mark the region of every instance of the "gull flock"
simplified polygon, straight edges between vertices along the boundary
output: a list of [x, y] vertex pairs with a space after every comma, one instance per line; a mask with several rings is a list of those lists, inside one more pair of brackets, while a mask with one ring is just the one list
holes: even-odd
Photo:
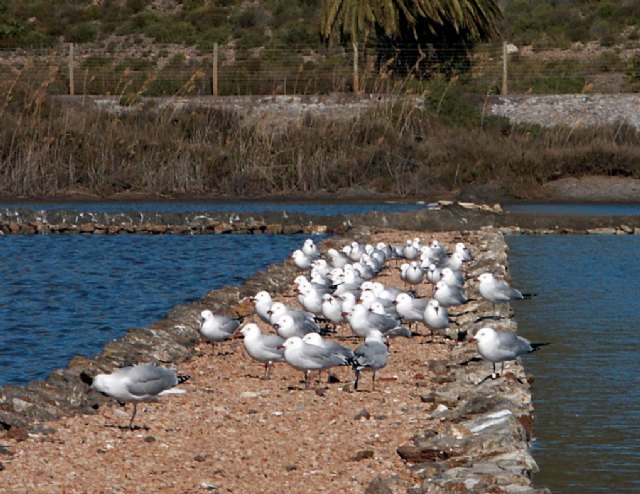
[[[389, 340], [398, 337], [412, 338], [448, 328], [455, 320], [449, 317], [448, 308], [463, 306], [472, 300], [467, 294], [469, 282], [465, 274], [465, 265], [474, 259], [472, 252], [463, 242], [456, 243], [451, 252], [436, 239], [424, 244], [420, 238], [409, 239], [403, 244], [363, 244], [353, 241], [340, 249], [330, 248], [323, 252], [309, 237], [301, 247], [292, 253], [291, 259], [300, 272], [294, 281], [296, 297], [294, 306], [275, 299], [268, 291], [259, 291], [251, 299], [256, 315], [243, 326], [245, 318], [218, 314], [206, 309], [200, 313], [199, 331], [202, 338], [218, 346], [235, 335], [242, 337], [247, 356], [264, 365], [263, 379], [269, 379], [274, 364], [284, 363], [303, 373], [305, 390], [311, 385], [311, 374], [341, 366], [352, 368], [354, 376], [353, 387], [358, 390], [362, 372], [372, 373], [370, 390], [375, 391], [375, 375], [387, 365], [390, 357]], [[121, 401], [135, 404], [129, 425], [132, 429], [137, 402], [152, 401], [163, 395], [184, 392], [175, 388], [190, 377], [177, 374], [175, 370], [144, 364], [90, 377], [81, 376], [90, 388]], [[493, 365], [493, 373], [486, 378], [497, 378], [496, 364], [500, 362], [504, 373], [504, 363], [536, 350], [545, 344], [532, 343], [511, 331], [499, 330], [486, 326], [475, 332], [470, 341], [476, 342], [479, 355]], [[494, 319], [502, 317], [495, 311], [496, 305], [532, 297], [511, 287], [503, 280], [498, 280], [489, 272], [475, 279], [480, 297], [494, 305]], [[384, 270], [398, 270], [403, 288], [381, 283], [379, 276]], [[416, 288], [425, 283], [433, 285], [431, 298], [418, 298]], [[356, 342], [353, 349], [338, 342], [337, 338]]]

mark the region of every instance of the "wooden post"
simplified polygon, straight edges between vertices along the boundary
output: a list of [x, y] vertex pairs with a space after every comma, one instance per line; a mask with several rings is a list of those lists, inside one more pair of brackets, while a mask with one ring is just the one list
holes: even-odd
[[74, 80], [74, 43], [70, 43], [69, 46], [68, 73], [69, 71], [69, 95], [75, 95]]
[[216, 42], [213, 46], [213, 51], [212, 74], [212, 91], [214, 96], [218, 96], [218, 43]]
[[359, 92], [359, 85], [358, 62], [358, 47], [356, 42], [352, 42], [353, 54], [353, 92], [357, 95]]
[[508, 63], [507, 42], [504, 40], [502, 48], [503, 67], [502, 80], [501, 95], [507, 95], [508, 89], [507, 83], [508, 75]]

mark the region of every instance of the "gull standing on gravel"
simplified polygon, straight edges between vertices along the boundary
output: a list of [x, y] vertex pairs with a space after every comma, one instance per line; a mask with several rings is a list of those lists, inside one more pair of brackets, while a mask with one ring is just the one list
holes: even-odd
[[273, 335], [263, 334], [257, 324], [249, 323], [237, 331], [244, 336], [243, 342], [244, 347], [248, 355], [255, 360], [265, 364], [265, 373], [263, 379], [268, 380], [272, 364], [276, 362], [284, 361], [284, 354], [283, 350], [279, 348], [285, 340], [279, 336]]
[[[342, 315], [343, 310], [342, 307], [342, 301], [330, 294], [325, 294], [323, 297], [322, 308], [322, 314], [324, 318], [334, 325], [344, 322], [344, 318]], [[355, 303], [355, 296], [354, 298], [354, 305]]]
[[401, 268], [400, 278], [406, 283], [410, 285], [417, 285], [421, 284], [424, 280], [424, 272], [417, 261], [412, 261], [411, 263], [402, 265]]
[[342, 268], [351, 262], [348, 256], [342, 253], [337, 251], [336, 249], [331, 248], [327, 250], [327, 254], [329, 257], [329, 263], [332, 267], [337, 268]]
[[133, 430], [133, 422], [137, 412], [137, 403], [153, 401], [158, 397], [170, 394], [182, 394], [187, 392], [181, 389], [174, 389], [174, 387], [188, 380], [191, 376], [177, 375], [175, 370], [156, 366], [151, 363], [121, 368], [110, 374], [99, 374], [92, 378], [85, 374], [81, 374], [81, 379], [95, 390], [122, 402], [132, 402], [134, 407], [128, 428]]
[[300, 322], [295, 320], [290, 314], [282, 314], [273, 326], [279, 336], [286, 340], [286, 339], [297, 336], [301, 338], [305, 335], [312, 332], [319, 332], [320, 328], [319, 327], [315, 330], [303, 321]]
[[361, 304], [357, 304], [351, 312], [345, 316], [354, 334], [357, 336], [366, 338], [370, 331], [377, 330], [384, 334], [388, 331], [398, 327], [398, 320], [391, 316], [384, 314], [380, 314], [374, 313]]
[[429, 282], [434, 285], [440, 281], [442, 276], [442, 271], [436, 264], [432, 263], [428, 265], [426, 276]]
[[482, 327], [470, 341], [477, 341], [477, 349], [482, 358], [492, 363], [493, 369], [492, 378], [500, 376], [496, 372], [496, 363], [501, 362], [501, 373], [504, 372], [504, 362], [513, 360], [522, 355], [536, 351], [542, 346], [548, 345], [548, 343], [533, 343], [511, 331], [507, 330], [498, 330], [488, 327]]
[[388, 361], [389, 355], [388, 349], [383, 337], [382, 333], [376, 330], [371, 330], [367, 336], [364, 344], [354, 350], [353, 364], [352, 364], [355, 374], [355, 380], [354, 387], [357, 391], [361, 371], [372, 371], [373, 375], [372, 380], [372, 390], [375, 390], [375, 379], [377, 371], [385, 367]]
[[431, 299], [428, 303], [423, 316], [423, 320], [426, 326], [432, 330], [440, 329], [444, 329], [448, 327], [450, 323], [447, 309], [441, 306], [437, 300]]
[[465, 280], [464, 276], [461, 271], [453, 270], [449, 267], [445, 267], [441, 272], [441, 280], [445, 282], [448, 285], [452, 287], [462, 288], [464, 284]]
[[257, 314], [265, 323], [270, 323], [270, 316], [269, 312], [274, 302], [270, 294], [266, 291], [260, 291], [250, 299], [254, 302], [254, 306]]
[[503, 303], [507, 303], [514, 300], [528, 299], [534, 296], [533, 294], [524, 294], [517, 290], [511, 287], [505, 281], [499, 281], [490, 273], [483, 273], [478, 278], [479, 283], [478, 288], [481, 296], [492, 303], [494, 312], [494, 317], [499, 319], [499, 315], [496, 311], [496, 304]]
[[410, 323], [410, 322], [423, 321], [425, 312], [429, 299], [424, 299], [414, 298], [405, 293], [401, 293], [396, 298], [394, 302], [397, 312], [403, 321]]
[[439, 302], [442, 307], [449, 307], [461, 305], [469, 301], [460, 288], [449, 286], [442, 280], [437, 283], [432, 297]]
[[311, 371], [316, 370], [323, 370], [331, 367], [351, 364], [342, 355], [330, 350], [325, 347], [306, 343], [299, 337], [290, 337], [282, 345], [284, 352], [285, 361], [295, 369], [303, 371], [305, 375], [305, 389], [309, 388], [309, 379]]
[[234, 317], [218, 315], [214, 315], [211, 310], [202, 310], [199, 326], [199, 331], [203, 338], [214, 343], [218, 343], [227, 339], [234, 335], [235, 331], [241, 324], [244, 318], [245, 317]]
[[288, 306], [281, 302], [274, 302], [271, 308], [268, 312], [270, 319], [270, 324], [272, 325], [276, 324], [282, 315], [290, 315], [293, 319], [297, 328], [299, 328], [304, 331], [304, 335], [308, 332], [320, 332], [320, 328], [315, 320], [315, 316], [309, 312], [296, 309], [292, 307]]

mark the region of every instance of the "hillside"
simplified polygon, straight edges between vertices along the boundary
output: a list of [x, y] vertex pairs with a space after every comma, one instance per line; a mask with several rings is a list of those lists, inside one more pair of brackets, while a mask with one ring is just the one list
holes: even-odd
[[[318, 43], [320, 1], [311, 0], [60, 0], [53, 2], [47, 0], [2, 0], [0, 4], [0, 47], [38, 47], [55, 45], [61, 41], [81, 43], [108, 43], [125, 36], [136, 45], [144, 42], [185, 44], [210, 50], [212, 43], [236, 43], [241, 47], [306, 45]], [[543, 0], [503, 0], [499, 2], [504, 14], [504, 21], [501, 27], [503, 37], [518, 44], [565, 45], [576, 42], [600, 41], [605, 46], [636, 41], [640, 38], [640, 3], [633, 0], [614, 1], [568, 0], [563, 1]]]

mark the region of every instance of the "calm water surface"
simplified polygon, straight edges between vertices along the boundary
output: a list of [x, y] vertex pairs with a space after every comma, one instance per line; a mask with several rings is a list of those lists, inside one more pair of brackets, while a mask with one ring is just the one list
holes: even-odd
[[533, 395], [536, 416], [534, 426], [534, 455], [542, 471], [533, 477], [537, 487], [548, 487], [556, 494], [583, 493], [640, 493], [640, 261], [640, 236], [514, 236], [506, 238], [510, 248], [510, 271], [514, 286], [539, 294], [533, 299], [512, 304], [520, 333], [534, 342], [548, 341], [552, 344], [524, 359], [525, 370], [535, 376]]
[[517, 204], [507, 205], [503, 208], [508, 211], [515, 211], [536, 213], [553, 214], [588, 215], [613, 216], [636, 216], [640, 215], [640, 203], [614, 204], [590, 204], [572, 203], [570, 204]]
[[94, 356], [109, 341], [122, 336], [131, 327], [142, 327], [159, 320], [175, 305], [200, 299], [210, 290], [226, 285], [240, 284], [254, 273], [270, 264], [284, 260], [293, 250], [300, 247], [307, 235], [228, 235], [200, 236], [165, 235], [161, 236], [133, 235], [5, 235], [0, 237], [0, 379], [0, 385], [9, 383], [22, 384], [34, 379], [44, 378], [52, 370], [66, 367], [68, 360], [75, 355]]

